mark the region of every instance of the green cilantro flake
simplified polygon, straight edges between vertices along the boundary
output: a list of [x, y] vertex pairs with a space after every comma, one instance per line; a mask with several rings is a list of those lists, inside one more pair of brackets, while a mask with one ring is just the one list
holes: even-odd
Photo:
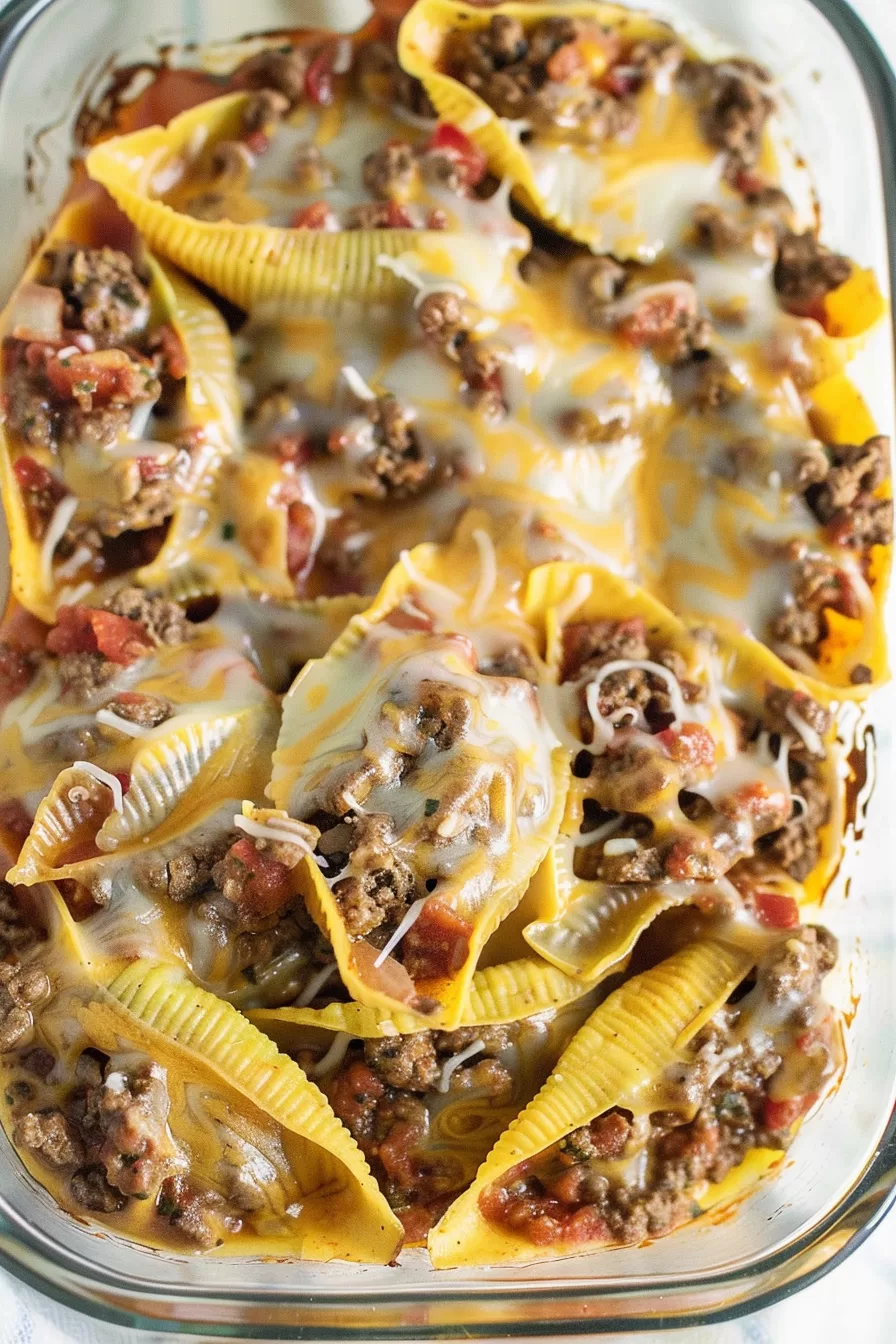
[[429, 798], [425, 802], [425, 814], [427, 817], [432, 815], [438, 810], [439, 802], [437, 799]]
[[233, 521], [227, 520], [222, 524], [221, 533], [223, 540], [230, 541], [234, 539], [236, 535], [236, 525]]

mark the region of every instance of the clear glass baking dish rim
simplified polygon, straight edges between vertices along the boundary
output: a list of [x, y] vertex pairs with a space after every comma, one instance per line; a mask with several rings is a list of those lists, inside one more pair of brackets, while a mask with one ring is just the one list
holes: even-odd
[[[485, 1337], [494, 1333], [506, 1338], [595, 1334], [723, 1323], [775, 1304], [826, 1275], [860, 1247], [896, 1203], [896, 1112], [894, 1108], [875, 1153], [854, 1186], [821, 1222], [780, 1250], [738, 1269], [691, 1276], [653, 1276], [635, 1288], [609, 1277], [584, 1284], [513, 1284], [513, 1298], [544, 1307], [527, 1320], [507, 1320], [500, 1311], [506, 1288], [500, 1281], [474, 1289], [443, 1282], [437, 1289], [403, 1289], [400, 1301], [386, 1288], [368, 1292], [362, 1305], [356, 1295], [329, 1290], [266, 1293], [263, 1302], [236, 1288], [224, 1294], [186, 1285], [178, 1290], [141, 1284], [49, 1243], [0, 1199], [0, 1265], [20, 1281], [71, 1310], [112, 1325], [207, 1338], [409, 1340]], [[833, 27], [850, 52], [863, 83], [874, 120], [882, 174], [890, 272], [896, 278], [896, 77], [878, 43], [846, 0], [808, 0]], [[25, 31], [55, 0], [0, 2], [0, 82]], [[452, 1319], [426, 1321], [426, 1308], [452, 1306]], [[345, 1316], [356, 1318], [357, 1327], [345, 1327]], [[613, 1312], [613, 1303], [625, 1300], [625, 1310]], [[242, 1310], [237, 1321], [225, 1308]], [[896, 311], [890, 313], [896, 337]]]

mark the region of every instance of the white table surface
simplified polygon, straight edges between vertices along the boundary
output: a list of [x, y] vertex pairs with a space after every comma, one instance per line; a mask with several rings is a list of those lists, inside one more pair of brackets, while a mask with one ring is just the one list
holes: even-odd
[[[825, 1344], [893, 1344], [896, 1339], [896, 1211], [844, 1264], [809, 1288], [780, 1304], [728, 1324], [685, 1329], [681, 1331], [583, 1337], [597, 1340], [624, 1339], [634, 1344], [744, 1344]], [[175, 1336], [150, 1334], [104, 1325], [74, 1315], [16, 1282], [0, 1269], [0, 1344], [164, 1344]], [[853, 5], [896, 65], [896, 0], [850, 0]], [[749, 4], [749, 0], [718, 0], [718, 4], [736, 3]], [[567, 1340], [543, 1340], [543, 1344], [569, 1344]]]

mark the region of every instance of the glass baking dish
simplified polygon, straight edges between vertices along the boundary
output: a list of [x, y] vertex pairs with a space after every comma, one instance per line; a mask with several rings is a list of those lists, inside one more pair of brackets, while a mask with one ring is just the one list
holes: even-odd
[[[721, 1320], [767, 1304], [822, 1275], [859, 1244], [896, 1198], [896, 905], [886, 837], [886, 803], [896, 795], [895, 694], [885, 689], [864, 714], [852, 712], [842, 729], [849, 740], [867, 741], [875, 766], [858, 792], [855, 832], [865, 831], [860, 851], [849, 855], [825, 901], [824, 920], [839, 935], [843, 956], [832, 998], [847, 1012], [848, 1071], [842, 1084], [808, 1122], [780, 1171], [736, 1208], [645, 1247], [576, 1258], [531, 1268], [434, 1273], [415, 1251], [398, 1268], [179, 1257], [136, 1248], [65, 1217], [27, 1176], [5, 1138], [0, 1138], [0, 1256], [13, 1275], [85, 1314], [126, 1325], [228, 1338], [372, 1340], [577, 1334]], [[245, 33], [319, 24], [351, 29], [365, 16], [359, 0], [163, 0], [148, 6], [111, 0], [21, 0], [0, 9], [0, 179], [6, 204], [5, 246], [0, 255], [0, 290], [5, 298], [67, 183], [76, 111], [113, 65], [157, 59], [159, 46], [234, 42]], [[750, 5], [721, 5], [718, 0], [667, 0], [652, 7], [685, 28], [698, 24], [775, 71], [785, 97], [794, 141], [810, 164], [822, 212], [826, 241], [874, 268], [886, 292], [896, 248], [896, 81], [882, 54], [844, 0], [751, 0]], [[854, 365], [855, 375], [883, 431], [894, 428], [893, 330], [884, 322]]]

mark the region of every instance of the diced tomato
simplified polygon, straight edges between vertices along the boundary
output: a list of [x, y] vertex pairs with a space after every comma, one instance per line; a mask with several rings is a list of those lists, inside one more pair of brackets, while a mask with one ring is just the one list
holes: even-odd
[[749, 820], [758, 834], [765, 834], [783, 825], [789, 820], [793, 806], [790, 794], [782, 787], [773, 789], [763, 780], [757, 779], [716, 799], [716, 808], [732, 820]]
[[130, 773], [123, 771], [119, 772], [114, 772], [115, 777], [121, 785], [123, 792], [126, 793], [130, 787], [131, 777]]
[[71, 355], [62, 360], [54, 355], [46, 362], [46, 374], [53, 389], [61, 398], [105, 404], [112, 402], [129, 405], [144, 398], [153, 376], [147, 365], [133, 361], [125, 351], [117, 349], [106, 349], [95, 353]]
[[176, 380], [182, 380], [187, 374], [187, 361], [186, 354], [181, 337], [171, 323], [165, 323], [155, 334], [155, 342], [161, 352], [166, 370], [170, 377]]
[[404, 1120], [392, 1125], [387, 1136], [379, 1144], [378, 1156], [389, 1178], [394, 1181], [403, 1189], [412, 1190], [419, 1180], [418, 1164], [413, 1154], [413, 1150], [418, 1147], [424, 1135], [422, 1127], [412, 1121]]
[[735, 190], [744, 195], [755, 195], [762, 191], [767, 185], [766, 181], [757, 173], [748, 169], [741, 169], [737, 174], [734, 181]]
[[611, 94], [617, 98], [625, 98], [637, 92], [643, 82], [643, 71], [636, 66], [628, 65], [623, 61], [607, 70], [598, 82], [601, 89]]
[[545, 69], [549, 80], [555, 82], [562, 83], [566, 81], [576, 72], [584, 68], [585, 60], [581, 46], [575, 41], [565, 43], [554, 51], [546, 63]]
[[698, 835], [692, 835], [678, 840], [673, 845], [664, 860], [664, 871], [666, 876], [675, 881], [712, 881], [724, 872], [725, 864], [724, 858], [713, 847], [708, 838]]
[[467, 188], [475, 187], [485, 176], [488, 166], [487, 156], [482, 149], [459, 128], [453, 124], [440, 122], [433, 133], [427, 145], [427, 150], [448, 154], [455, 160]]
[[433, 1211], [427, 1205], [414, 1205], [405, 1209], [398, 1210], [397, 1215], [404, 1229], [406, 1246], [424, 1243], [434, 1223]]
[[150, 455], [138, 455], [136, 461], [141, 481], [145, 483], [165, 479], [169, 476], [171, 469], [170, 462]]
[[230, 849], [226, 857], [228, 879], [233, 879], [240, 885], [239, 908], [253, 919], [264, 919], [274, 915], [283, 909], [292, 894], [292, 876], [288, 867], [259, 850], [253, 840], [247, 836], [236, 842]]
[[417, 980], [437, 979], [456, 973], [464, 963], [469, 951], [469, 943], [473, 930], [472, 924], [460, 917], [443, 901], [431, 898], [424, 906], [419, 917], [406, 934], [403, 943], [406, 962], [413, 957]]
[[715, 743], [709, 731], [701, 725], [691, 722], [685, 722], [678, 728], [668, 728], [655, 735], [657, 741], [661, 742], [672, 758], [677, 761], [693, 767], [709, 766], [715, 762]]
[[324, 46], [310, 62], [306, 71], [304, 84], [306, 96], [317, 106], [330, 106], [334, 99], [334, 72], [333, 67], [337, 49], [336, 44], [332, 43]]
[[693, 312], [693, 301], [686, 293], [674, 290], [648, 295], [633, 312], [624, 317], [616, 326], [616, 333], [623, 340], [636, 347], [652, 347], [668, 340], [682, 323]]
[[43, 466], [32, 457], [25, 455], [16, 459], [13, 465], [13, 472], [18, 485], [22, 490], [35, 492], [42, 491], [51, 491], [57, 499], [63, 498], [68, 492], [65, 486]]
[[602, 1158], [616, 1158], [621, 1156], [631, 1133], [631, 1126], [629, 1121], [616, 1110], [594, 1120], [590, 1127], [591, 1140], [597, 1150], [597, 1155]]
[[778, 929], [790, 929], [798, 927], [800, 923], [799, 907], [795, 899], [791, 896], [772, 890], [756, 890], [753, 895], [753, 902], [758, 920], [764, 927]]
[[564, 1221], [561, 1226], [560, 1240], [571, 1244], [607, 1242], [611, 1239], [608, 1225], [595, 1206], [587, 1206], [578, 1210]]
[[412, 229], [414, 226], [412, 218], [404, 206], [391, 199], [386, 203], [383, 221], [381, 227], [389, 229]]
[[264, 131], [260, 129], [249, 133], [243, 137], [243, 141], [249, 149], [252, 154], [259, 157], [264, 155], [270, 147], [271, 140], [269, 135]]
[[790, 1128], [798, 1119], [808, 1111], [817, 1099], [817, 1093], [810, 1093], [801, 1097], [779, 1101], [767, 1097], [763, 1109], [763, 1124], [772, 1131], [778, 1131]]
[[437, 208], [433, 208], [428, 214], [426, 220], [426, 229], [433, 231], [443, 231], [447, 229], [448, 225], [448, 218], [444, 210]]
[[82, 606], [63, 606], [57, 612], [57, 624], [48, 634], [46, 643], [47, 651], [59, 655], [81, 652], [98, 652], [109, 660], [122, 666], [127, 666], [144, 656], [152, 647], [152, 643], [144, 627], [137, 622], [113, 613]]
[[385, 1086], [376, 1074], [362, 1061], [357, 1060], [335, 1078], [329, 1089], [329, 1099], [335, 1113], [347, 1126], [356, 1138], [362, 1137], [375, 1113], [377, 1102], [385, 1096]]
[[338, 229], [338, 222], [335, 214], [326, 201], [318, 201], [305, 206], [298, 210], [293, 216], [290, 222], [290, 228], [324, 231], [334, 231]]

